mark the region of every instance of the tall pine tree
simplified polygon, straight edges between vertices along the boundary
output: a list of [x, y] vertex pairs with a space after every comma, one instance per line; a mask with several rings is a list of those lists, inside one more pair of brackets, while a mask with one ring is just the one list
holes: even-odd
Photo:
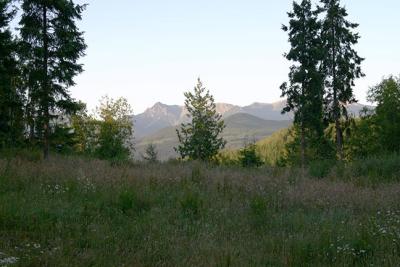
[[306, 149], [317, 140], [321, 140], [324, 134], [323, 117], [323, 76], [320, 70], [320, 64], [323, 54], [321, 49], [320, 28], [320, 23], [318, 20], [318, 12], [312, 9], [312, 5], [310, 0], [302, 0], [301, 3], [293, 2], [293, 11], [288, 13], [290, 20], [288, 26], [282, 26], [283, 30], [288, 33], [291, 49], [285, 56], [286, 59], [294, 63], [290, 68], [289, 79], [289, 83], [285, 83], [281, 85], [282, 97], [287, 97], [287, 103], [283, 110], [283, 113], [294, 111], [294, 123], [298, 133], [300, 144], [301, 163], [303, 167], [306, 163]]
[[17, 86], [18, 69], [15, 55], [16, 53], [16, 43], [9, 29], [9, 24], [15, 14], [15, 9], [12, 5], [12, 0], [2, 0], [0, 3], [0, 147], [11, 146], [17, 146], [18, 141], [22, 141], [23, 135], [23, 93]]
[[49, 140], [51, 132], [51, 122], [58, 112], [69, 112], [74, 110], [76, 106], [69, 93], [68, 88], [74, 85], [74, 77], [83, 71], [82, 65], [78, 63], [79, 58], [84, 55], [86, 47], [83, 37], [83, 33], [77, 27], [76, 22], [81, 19], [81, 14], [85, 8], [85, 5], [75, 5], [72, 0], [22, 0], [22, 17], [20, 22], [21, 30], [21, 55], [27, 67], [27, 85], [30, 91], [29, 95], [30, 99], [31, 111], [37, 114], [31, 114], [32, 119], [36, 118], [36, 123], [42, 143], [44, 156], [47, 159], [49, 152]]
[[180, 131], [176, 130], [180, 145], [175, 150], [180, 154], [182, 159], [209, 161], [219, 152], [219, 150], [225, 147], [226, 142], [220, 135], [225, 127], [224, 121], [222, 119], [221, 115], [216, 112], [216, 105], [213, 97], [207, 89], [203, 85], [199, 78], [198, 82], [193, 92], [185, 92], [185, 106], [188, 112], [188, 116], [191, 120], [191, 122], [182, 124]]
[[323, 42], [325, 53], [323, 63], [323, 69], [325, 76], [325, 85], [326, 89], [325, 100], [326, 113], [329, 121], [335, 123], [337, 153], [341, 161], [344, 157], [343, 148], [343, 128], [341, 122], [343, 119], [348, 120], [346, 105], [356, 102], [353, 90], [354, 83], [356, 79], [364, 76], [361, 69], [361, 64], [364, 59], [360, 57], [354, 48], [360, 38], [359, 34], [353, 32], [358, 26], [358, 24], [350, 22], [345, 18], [348, 16], [346, 9], [340, 5], [340, 0], [321, 0], [322, 5], [320, 11], [326, 13], [322, 23], [322, 27], [321, 38]]

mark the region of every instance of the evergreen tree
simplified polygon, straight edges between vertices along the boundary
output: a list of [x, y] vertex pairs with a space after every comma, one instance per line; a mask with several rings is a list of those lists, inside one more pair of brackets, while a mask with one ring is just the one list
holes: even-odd
[[257, 152], [257, 148], [255, 140], [251, 142], [246, 142], [245, 146], [239, 152], [239, 164], [243, 167], [247, 168], [258, 167], [262, 166], [263, 163], [260, 156], [259, 156]]
[[143, 157], [144, 160], [149, 163], [154, 163], [158, 162], [158, 153], [155, 145], [151, 143], [146, 147], [145, 154]]
[[354, 49], [360, 37], [358, 33], [352, 31], [357, 28], [358, 24], [350, 22], [345, 18], [348, 16], [346, 9], [340, 5], [340, 0], [321, 0], [322, 5], [319, 12], [324, 12], [325, 16], [322, 22], [322, 27], [321, 38], [323, 42], [324, 49], [323, 72], [324, 70], [326, 91], [325, 98], [325, 103], [327, 119], [335, 124], [336, 142], [337, 153], [340, 159], [344, 159], [343, 146], [343, 132], [341, 120], [348, 120], [346, 105], [356, 102], [353, 90], [354, 83], [356, 79], [364, 76], [360, 66], [363, 60]]
[[47, 158], [49, 153], [49, 140], [51, 132], [50, 125], [51, 121], [58, 112], [70, 112], [72, 108], [76, 106], [67, 89], [75, 84], [74, 77], [83, 71], [82, 65], [77, 63], [78, 59], [83, 56], [86, 48], [83, 37], [83, 33], [77, 28], [76, 24], [77, 20], [81, 20], [81, 14], [86, 6], [74, 4], [72, 0], [22, 0], [22, 15], [20, 23], [21, 41], [21, 57], [24, 61], [27, 71], [26, 78], [29, 89], [31, 119], [36, 119], [36, 126], [42, 141], [44, 157]]
[[295, 142], [300, 141], [301, 164], [304, 168], [306, 161], [306, 149], [316, 142], [316, 140], [322, 140], [324, 135], [323, 116], [323, 76], [320, 71], [320, 64], [323, 54], [321, 53], [320, 24], [317, 11], [312, 10], [312, 5], [310, 0], [302, 0], [301, 3], [293, 2], [293, 11], [288, 13], [290, 19], [289, 26], [282, 26], [283, 30], [288, 33], [291, 47], [290, 51], [284, 55], [286, 59], [295, 63], [290, 67], [289, 80], [289, 84], [285, 83], [281, 85], [282, 97], [287, 97], [287, 103], [283, 110], [283, 113], [294, 111], [294, 119], [295, 129], [299, 131], [299, 140], [295, 138]]
[[15, 56], [16, 52], [15, 48], [16, 44], [9, 29], [9, 24], [15, 14], [15, 9], [12, 5], [12, 0], [2, 0], [0, 3], [0, 147], [17, 145], [18, 141], [22, 141], [23, 135], [23, 92], [18, 87], [18, 68], [16, 58]]
[[187, 92], [184, 94], [186, 98], [185, 102], [185, 106], [188, 112], [188, 116], [191, 120], [191, 122], [182, 124], [180, 130], [177, 130], [177, 134], [180, 145], [174, 149], [181, 155], [182, 159], [209, 161], [215, 156], [217, 155], [219, 150], [225, 147], [226, 142], [220, 135], [225, 127], [225, 125], [221, 115], [216, 112], [216, 106], [213, 97], [198, 78], [198, 82], [193, 92]]

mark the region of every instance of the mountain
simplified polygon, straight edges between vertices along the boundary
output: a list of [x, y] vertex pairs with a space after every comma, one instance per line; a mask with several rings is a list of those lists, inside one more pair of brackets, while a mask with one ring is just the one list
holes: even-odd
[[154, 133], [163, 128], [169, 127], [178, 124], [181, 118], [182, 114], [182, 107], [177, 105], [166, 105], [159, 102], [152, 107], [147, 109], [144, 113], [134, 116], [134, 123], [135, 137], [140, 138], [150, 134]]
[[[247, 113], [236, 113], [229, 116], [224, 119], [226, 127], [222, 135], [227, 141], [227, 148], [241, 148], [246, 141], [253, 140], [257, 141], [270, 135], [278, 130], [289, 127], [293, 123], [289, 120], [281, 121], [265, 120]], [[162, 129], [148, 136], [138, 140], [136, 144], [137, 156], [138, 157], [144, 153], [147, 145], [151, 143], [156, 145], [161, 160], [165, 160], [172, 157], [176, 157], [177, 155], [173, 148], [178, 145], [176, 130], [179, 126], [170, 126]]]
[[[184, 122], [188, 121], [187, 113], [186, 109], [182, 106], [174, 105], [168, 105], [157, 102], [153, 107], [149, 108], [143, 113], [133, 117], [134, 122], [135, 136], [138, 140], [139, 139], [152, 134], [164, 128], [179, 125]], [[241, 107], [229, 104], [223, 103], [217, 103], [216, 108], [217, 112], [221, 114], [225, 117], [240, 112]]]
[[[160, 103], [156, 103], [153, 107], [149, 108], [143, 113], [133, 117], [134, 122], [135, 136], [137, 140], [140, 140], [151, 135], [156, 133], [164, 128], [177, 126], [188, 120], [186, 110], [183, 106], [173, 105], [168, 105]], [[235, 105], [224, 103], [217, 103], [216, 106], [217, 112], [221, 114], [224, 119], [238, 113], [247, 114], [266, 120], [285, 121], [292, 120], [293, 116], [292, 113], [286, 114], [280, 114], [285, 104], [285, 100], [272, 103], [254, 103], [250, 105], [242, 107]], [[353, 104], [348, 107], [349, 112], [355, 115], [358, 115], [360, 110], [365, 106], [361, 104]]]
[[282, 110], [285, 105], [285, 101], [278, 101], [280, 102], [270, 103], [259, 103], [257, 102], [250, 105], [242, 108], [241, 112], [250, 114], [257, 117], [267, 120], [290, 120], [293, 118], [292, 114], [281, 114]]

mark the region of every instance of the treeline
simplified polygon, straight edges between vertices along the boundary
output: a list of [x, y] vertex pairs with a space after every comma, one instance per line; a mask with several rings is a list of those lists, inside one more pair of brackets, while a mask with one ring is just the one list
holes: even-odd
[[[334, 124], [330, 123], [324, 131], [323, 137], [325, 141], [324, 147], [330, 150], [321, 155], [313, 155], [308, 149], [306, 166], [310, 167], [319, 165], [325, 169], [332, 168], [337, 163], [361, 163], [367, 161], [382, 164], [387, 161], [391, 161], [398, 159], [400, 150], [400, 76], [388, 76], [379, 83], [368, 90], [368, 101], [375, 106], [363, 108], [358, 117], [350, 116], [347, 121], [343, 125], [344, 136], [343, 149], [344, 159], [340, 162], [334, 153], [336, 137]], [[301, 166], [302, 162], [301, 147], [298, 128], [294, 125], [293, 127], [279, 131], [264, 139], [257, 142], [248, 142], [243, 149], [236, 151], [224, 151], [219, 153], [217, 159], [221, 164], [248, 166], [253, 167], [261, 165], [278, 166]], [[382, 161], [378, 160], [382, 157]], [[382, 166], [374, 166], [378, 168]]]
[[282, 96], [287, 98], [287, 104], [283, 112], [294, 112], [294, 126], [290, 131], [288, 141], [286, 145], [286, 155], [281, 159], [281, 163], [304, 166], [314, 161], [327, 160], [334, 160], [347, 161], [386, 152], [399, 152], [400, 118], [398, 111], [400, 102], [400, 87], [399, 78], [390, 76], [382, 81], [379, 85], [371, 88], [368, 93], [368, 101], [378, 106], [373, 110], [364, 110], [357, 119], [349, 115], [347, 105], [357, 102], [353, 90], [356, 79], [364, 76], [360, 66], [363, 60], [354, 48], [360, 37], [355, 31], [359, 25], [347, 20], [348, 13], [338, 0], [321, 0], [315, 8], [309, 0], [303, 0], [299, 3], [293, 1], [293, 10], [288, 13], [290, 25], [281, 27], [288, 35], [291, 48], [285, 55], [286, 59], [293, 63], [289, 73], [289, 81], [281, 84]]
[[[84, 55], [86, 47], [82, 33], [78, 28], [76, 24], [81, 18], [82, 13], [87, 5], [79, 5], [67, 0], [48, 1], [34, 0], [23, 0], [19, 1], [7, 0], [1, 0], [0, 6], [0, 147], [4, 149], [27, 146], [32, 147], [38, 146], [42, 148], [43, 156], [47, 159], [53, 139], [57, 138], [57, 123], [61, 121], [63, 116], [70, 116], [82, 110], [83, 105], [72, 98], [68, 89], [75, 84], [74, 78], [83, 71], [83, 66], [77, 61]], [[11, 22], [18, 19], [18, 26], [15, 32], [10, 29]], [[17, 11], [20, 15], [16, 17]]]
[[244, 167], [256, 167], [264, 164], [286, 166], [307, 166], [316, 162], [327, 161], [336, 161], [343, 162], [383, 154], [398, 153], [400, 148], [400, 77], [389, 76], [368, 91], [368, 99], [376, 108], [363, 110], [359, 117], [348, 113], [347, 108], [350, 104], [357, 102], [353, 89], [356, 79], [364, 76], [361, 67], [363, 60], [354, 49], [360, 37], [355, 31], [359, 25], [348, 20], [348, 13], [338, 0], [322, 0], [314, 7], [310, 0], [293, 1], [293, 10], [288, 12], [289, 24], [281, 27], [288, 35], [291, 49], [283, 56], [292, 63], [288, 77], [289, 81], [281, 84], [282, 96], [288, 100], [282, 112], [294, 112], [294, 125], [289, 130], [280, 132], [268, 145], [249, 142], [239, 151], [221, 151], [226, 143], [218, 137], [224, 127], [221, 117], [216, 114], [212, 96], [202, 88], [200, 81], [193, 93], [186, 93], [186, 106], [192, 119], [191, 123], [184, 125], [178, 135], [181, 144], [177, 150], [182, 158], [215, 161], [219, 163], [240, 165]]
[[[346, 9], [342, 7], [339, 0], [321, 0], [316, 8], [312, 6], [311, 0], [302, 0], [301, 3], [293, 2], [293, 10], [287, 14], [290, 20], [288, 25], [281, 28], [288, 33], [291, 48], [285, 55], [286, 59], [293, 63], [289, 73], [289, 81], [281, 84], [282, 96], [287, 98], [287, 105], [282, 112], [294, 112], [294, 133], [295, 140], [291, 143], [290, 156], [296, 157], [299, 151], [301, 166], [312, 160], [336, 157], [341, 160], [345, 159], [344, 146], [344, 131], [349, 118], [346, 106], [357, 101], [352, 90], [356, 79], [364, 76], [360, 66], [363, 60], [354, 48], [361, 36], [354, 32], [358, 25], [347, 20], [348, 15]], [[325, 133], [332, 124], [335, 137], [335, 147], [331, 143]]]
[[[282, 112], [294, 112], [294, 126], [275, 145], [265, 146], [251, 142], [237, 153], [221, 153], [227, 142], [220, 136], [225, 127], [221, 115], [217, 113], [214, 98], [199, 79], [193, 91], [185, 92], [185, 104], [190, 121], [183, 124], [177, 132], [179, 144], [175, 149], [181, 160], [197, 160], [222, 163], [231, 162], [247, 167], [259, 166], [263, 164], [305, 166], [317, 161], [332, 160], [341, 162], [384, 153], [398, 153], [400, 145], [400, 77], [389, 76], [368, 91], [368, 100], [377, 107], [372, 110], [364, 110], [358, 119], [348, 115], [347, 105], [357, 102], [353, 92], [355, 80], [364, 76], [360, 66], [363, 60], [354, 48], [360, 37], [355, 31], [358, 25], [347, 20], [348, 13], [338, 0], [320, 0], [318, 6], [313, 6], [310, 0], [293, 1], [293, 10], [288, 13], [290, 23], [281, 27], [288, 35], [290, 49], [284, 56], [292, 65], [288, 76], [289, 80], [281, 85], [282, 95], [288, 101]], [[48, 1], [34, 0], [0, 1], [0, 149], [27, 147], [41, 149], [44, 158], [48, 158], [50, 150], [68, 153], [76, 153], [104, 159], [128, 160], [132, 158], [134, 150], [132, 111], [126, 99], [112, 99], [104, 97], [95, 112], [89, 114], [84, 103], [71, 98], [69, 88], [75, 85], [74, 78], [84, 70], [78, 59], [84, 56], [86, 47], [82, 33], [76, 24], [81, 18], [86, 5], [77, 5], [67, 0]], [[150, 144], [142, 158], [149, 162], [157, 162], [157, 146]], [[11, 31], [10, 24], [18, 19], [18, 31]]]
[[398, 153], [400, 149], [400, 77], [390, 76], [383, 79], [381, 83], [368, 90], [368, 101], [377, 107], [370, 109], [365, 108], [358, 117], [348, 113], [347, 108], [350, 104], [357, 102], [353, 89], [356, 79], [364, 76], [361, 67], [363, 60], [354, 49], [360, 37], [355, 31], [359, 25], [347, 20], [348, 13], [338, 0], [321, 0], [315, 7], [310, 0], [294, 1], [292, 11], [288, 12], [289, 24], [281, 27], [289, 36], [290, 50], [283, 55], [291, 63], [288, 82], [281, 84], [282, 97], [288, 99], [282, 113], [294, 112], [294, 125], [289, 129], [278, 133], [264, 142], [248, 142], [240, 151], [224, 151], [216, 157], [217, 161], [224, 164], [233, 164], [248, 167], [255, 167], [263, 164], [283, 166], [308, 166], [318, 162], [347, 162], [369, 157]]

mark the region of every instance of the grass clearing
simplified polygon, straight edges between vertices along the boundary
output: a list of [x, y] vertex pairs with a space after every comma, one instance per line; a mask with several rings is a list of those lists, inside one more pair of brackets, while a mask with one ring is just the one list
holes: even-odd
[[216, 167], [195, 163], [180, 164], [176, 163], [148, 165], [111, 165], [107, 162], [69, 157], [54, 157], [47, 163], [18, 158], [0, 161], [0, 266], [7, 260], [15, 260], [10, 266], [311, 266], [397, 266], [400, 262], [400, 184], [396, 178], [391, 182], [368, 184], [351, 180], [303, 178], [294, 170], [268, 169], [245, 170], [233, 167]]

